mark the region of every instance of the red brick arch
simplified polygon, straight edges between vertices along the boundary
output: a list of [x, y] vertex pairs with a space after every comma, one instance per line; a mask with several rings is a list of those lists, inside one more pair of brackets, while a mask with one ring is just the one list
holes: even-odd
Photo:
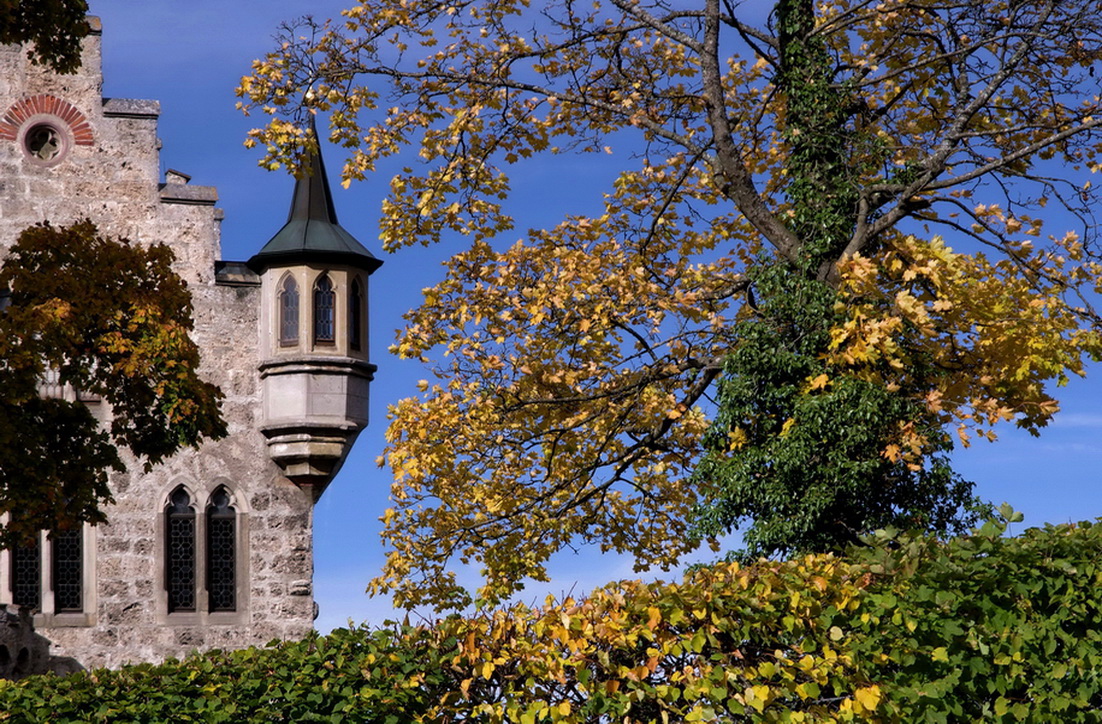
[[71, 104], [52, 95], [41, 94], [23, 99], [12, 105], [0, 119], [0, 139], [17, 140], [21, 128], [27, 120], [37, 115], [47, 114], [56, 117], [65, 123], [72, 133], [74, 145], [91, 146], [94, 142], [92, 129], [85, 116]]

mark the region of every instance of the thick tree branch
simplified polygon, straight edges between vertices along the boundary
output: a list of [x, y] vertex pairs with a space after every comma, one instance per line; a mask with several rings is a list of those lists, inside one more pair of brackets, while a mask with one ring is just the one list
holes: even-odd
[[704, 99], [707, 105], [707, 115], [712, 132], [715, 151], [716, 181], [723, 193], [733, 201], [744, 216], [785, 258], [794, 261], [799, 257], [800, 242], [768, 209], [754, 185], [753, 180], [741, 157], [740, 151], [732, 136], [731, 125], [727, 112], [724, 89], [721, 78], [719, 52], [719, 0], [707, 0], [704, 41], [705, 51], [701, 56]]

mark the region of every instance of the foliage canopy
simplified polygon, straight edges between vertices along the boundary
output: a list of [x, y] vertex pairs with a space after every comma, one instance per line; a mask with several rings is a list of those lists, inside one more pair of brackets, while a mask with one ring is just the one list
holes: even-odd
[[28, 51], [28, 56], [36, 63], [49, 65], [53, 70], [63, 73], [73, 73], [81, 64], [81, 40], [90, 33], [90, 26], [86, 19], [88, 8], [86, 0], [2, 0], [0, 4], [0, 44], [34, 44]]
[[[708, 534], [752, 522], [747, 538], [751, 554], [840, 547], [884, 523], [952, 532], [970, 523], [971, 487], [948, 469], [949, 428], [965, 443], [1007, 420], [1036, 433], [1058, 409], [1046, 385], [1083, 372], [1084, 359], [1102, 352], [1091, 296], [1100, 277], [1090, 223], [1081, 232], [1045, 228], [1045, 217], [1089, 219], [1102, 122], [1097, 73], [1102, 47], [1102, 16], [1095, 4], [1034, 0], [778, 0], [767, 18], [750, 3], [710, 0], [687, 4], [657, 0], [551, 1], [532, 8], [521, 0], [360, 0], [329, 25], [301, 20], [240, 84], [243, 106], [273, 115], [250, 139], [267, 149], [263, 165], [293, 164], [308, 140], [304, 119], [316, 111], [329, 113], [330, 139], [348, 148], [343, 178], [356, 181], [408, 147], [416, 156], [391, 180], [381, 219], [383, 245], [390, 250], [462, 236], [469, 240], [397, 336], [396, 353], [431, 362], [436, 380], [392, 408], [386, 457], [396, 476], [383, 534], [392, 550], [373, 591], [393, 591], [399, 604], [468, 602], [450, 568], [477, 561], [486, 575], [479, 596], [494, 601], [518, 589], [525, 577], [544, 578], [548, 555], [579, 540], [634, 555], [641, 568], [670, 565]], [[514, 227], [507, 204], [512, 166], [567, 152], [607, 154], [622, 169], [594, 215], [567, 215], [555, 228], [531, 230], [511, 247], [495, 242]]]
[[[171, 268], [173, 253], [164, 245], [140, 246], [100, 236], [92, 222], [84, 221], [62, 228], [43, 223], [25, 230], [7, 254], [0, 272], [0, 289], [10, 290], [9, 304], [0, 315], [0, 503], [0, 512], [11, 516], [0, 532], [0, 544], [8, 545], [39, 530], [57, 530], [106, 519], [99, 507], [110, 500], [109, 471], [125, 469], [118, 448], [125, 447], [149, 467], [185, 446], [196, 446], [204, 438], [220, 438], [227, 432], [219, 410], [220, 390], [198, 377], [199, 351], [190, 337], [192, 302], [185, 283]], [[105, 426], [78, 397], [43, 396], [41, 386], [49, 371], [56, 387], [64, 386], [102, 399]]]

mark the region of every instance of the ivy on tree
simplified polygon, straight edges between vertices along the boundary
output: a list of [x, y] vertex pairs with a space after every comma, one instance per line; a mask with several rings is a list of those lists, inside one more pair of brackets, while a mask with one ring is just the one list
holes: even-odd
[[[461, 605], [471, 600], [452, 569], [476, 562], [486, 577], [477, 595], [495, 601], [546, 575], [549, 555], [582, 542], [633, 555], [641, 569], [672, 565], [710, 533], [746, 524], [752, 554], [838, 546], [885, 522], [948, 533], [969, 523], [972, 488], [947, 467], [950, 442], [992, 437], [1000, 421], [1038, 432], [1059, 408], [1050, 390], [1102, 352], [1093, 294], [1102, 270], [1095, 252], [1090, 178], [1102, 143], [1098, 64], [1102, 57], [1102, 15], [1092, 3], [971, 0], [778, 0], [767, 16], [757, 2], [606, 0], [595, 3], [462, 0], [358, 1], [335, 23], [298, 22], [239, 86], [244, 108], [272, 116], [249, 140], [265, 149], [263, 166], [294, 165], [309, 141], [306, 118], [328, 112], [331, 140], [349, 149], [342, 173], [349, 184], [407, 148], [412, 158], [391, 180], [380, 223], [386, 249], [467, 238], [398, 335], [394, 352], [429, 363], [434, 378], [392, 408], [385, 461], [394, 472], [393, 505], [384, 516], [389, 558], [371, 590], [393, 592], [399, 605]], [[599, 154], [620, 171], [589, 214], [566, 213], [558, 226], [514, 235], [512, 167], [571, 152]]]
[[[717, 536], [748, 523], [739, 555], [746, 559], [811, 551], [842, 551], [874, 529], [891, 527], [960, 534], [992, 511], [972, 494], [973, 485], [953, 472], [946, 454], [954, 447], [940, 420], [920, 399], [946, 373], [916, 354], [909, 360], [910, 385], [891, 388], [852, 374], [847, 365], [830, 364], [831, 330], [845, 323], [845, 301], [829, 282], [835, 263], [853, 235], [860, 189], [849, 167], [859, 132], [849, 123], [858, 108], [846, 81], [836, 82], [835, 64], [817, 29], [813, 5], [802, 0], [782, 0], [776, 4], [779, 58], [776, 88], [787, 100], [783, 134], [789, 149], [785, 172], [792, 179], [785, 191], [792, 211], [787, 226], [802, 244], [791, 261], [760, 255], [749, 264], [748, 279], [757, 299], [733, 325], [737, 346], [726, 358], [718, 384], [718, 411], [703, 442], [707, 452], [694, 472], [693, 481], [708, 491], [697, 508], [696, 533]], [[885, 455], [886, 444], [906, 428], [924, 442], [920, 459]]]
[[[111, 501], [109, 472], [125, 470], [119, 448], [127, 448], [148, 469], [185, 446], [197, 446], [204, 438], [217, 439], [227, 432], [218, 406], [223, 393], [198, 377], [199, 351], [190, 337], [192, 308], [186, 284], [172, 269], [173, 253], [164, 245], [141, 246], [99, 235], [93, 223], [86, 220], [64, 228], [43, 223], [23, 231], [0, 268], [0, 288], [11, 292], [0, 320], [0, 510], [11, 517], [0, 532], [0, 545], [11, 545], [41, 529], [58, 530], [106, 520], [102, 507]], [[49, 370], [55, 372], [58, 383], [101, 398], [109, 413], [103, 426], [83, 402], [43, 397], [39, 389]]]

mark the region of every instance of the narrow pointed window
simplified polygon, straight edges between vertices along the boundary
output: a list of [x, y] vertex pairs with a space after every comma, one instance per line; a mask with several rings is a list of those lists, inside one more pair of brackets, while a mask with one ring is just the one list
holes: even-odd
[[190, 497], [183, 488], [177, 488], [172, 494], [165, 510], [166, 554], [165, 567], [165, 583], [168, 595], [168, 612], [196, 610], [195, 582], [196, 578], [196, 518], [194, 510], [190, 504]]
[[314, 289], [314, 342], [322, 344], [333, 344], [334, 340], [334, 320], [335, 294], [332, 283], [328, 276], [324, 274], [317, 280]]
[[236, 611], [236, 511], [231, 505], [230, 497], [225, 488], [220, 488], [212, 495], [207, 508], [207, 587], [210, 611]]
[[83, 611], [83, 531], [79, 528], [55, 532], [52, 539], [53, 558], [52, 567], [54, 602], [55, 613], [79, 612]]
[[293, 346], [298, 344], [299, 314], [299, 297], [298, 286], [293, 277], [288, 274], [281, 285], [278, 303], [279, 311], [280, 346]]
[[363, 292], [358, 278], [352, 281], [349, 296], [349, 345], [351, 349], [357, 351], [361, 349], [363, 317]]

